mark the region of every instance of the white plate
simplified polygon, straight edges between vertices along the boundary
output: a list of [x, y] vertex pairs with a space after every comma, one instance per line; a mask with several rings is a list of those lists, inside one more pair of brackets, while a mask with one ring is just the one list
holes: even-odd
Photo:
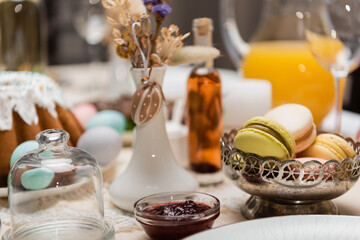
[[350, 216], [339, 216], [317, 215], [307, 215], [305, 216], [294, 216], [276, 217], [247, 221], [216, 228], [196, 234], [185, 239], [188, 240], [217, 240], [221, 239], [232, 240], [293, 240], [348, 240], [356, 240], [360, 239], [360, 217]]

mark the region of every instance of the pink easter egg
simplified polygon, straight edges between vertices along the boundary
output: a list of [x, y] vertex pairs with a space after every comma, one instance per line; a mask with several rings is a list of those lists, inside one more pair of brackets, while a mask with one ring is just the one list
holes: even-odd
[[77, 104], [73, 109], [73, 112], [83, 127], [85, 127], [88, 121], [97, 113], [97, 109], [96, 108], [93, 104], [89, 103], [79, 103], [81, 104]]

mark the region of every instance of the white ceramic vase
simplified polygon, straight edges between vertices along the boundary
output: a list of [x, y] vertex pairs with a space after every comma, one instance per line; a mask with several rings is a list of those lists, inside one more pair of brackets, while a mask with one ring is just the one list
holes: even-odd
[[[116, 178], [110, 186], [110, 195], [113, 202], [118, 207], [132, 213], [134, 204], [137, 200], [148, 195], [162, 192], [175, 191], [194, 191], [198, 188], [198, 184], [193, 175], [188, 172], [177, 164], [169, 143], [165, 127], [165, 118], [163, 112], [163, 104], [158, 114], [149, 122], [145, 125], [136, 127], [135, 132], [135, 140], [133, 148], [133, 154], [127, 169], [121, 175]], [[150, 80], [153, 80], [162, 85], [166, 67], [158, 67], [152, 69]], [[131, 72], [137, 88], [141, 87], [141, 80], [144, 75], [144, 69], [132, 69]]]

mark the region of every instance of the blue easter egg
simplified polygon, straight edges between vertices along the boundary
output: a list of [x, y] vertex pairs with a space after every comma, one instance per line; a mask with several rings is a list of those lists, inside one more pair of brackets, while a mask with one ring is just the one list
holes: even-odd
[[96, 127], [103, 126], [107, 126], [112, 128], [119, 132], [120, 134], [125, 130], [127, 121], [126, 120], [125, 116], [121, 113], [117, 111], [113, 110], [104, 110], [99, 112], [94, 116], [90, 119], [86, 125], [86, 130]]
[[55, 175], [53, 171], [47, 168], [35, 168], [37, 169], [32, 169], [25, 172], [21, 175], [21, 182], [23, 187], [28, 190], [40, 190], [45, 188], [49, 186], [53, 179]]
[[28, 141], [26, 141], [17, 146], [13, 152], [11, 156], [10, 162], [10, 166], [12, 166], [16, 160], [27, 153], [36, 149], [40, 146], [39, 145], [36, 141], [32, 140]]

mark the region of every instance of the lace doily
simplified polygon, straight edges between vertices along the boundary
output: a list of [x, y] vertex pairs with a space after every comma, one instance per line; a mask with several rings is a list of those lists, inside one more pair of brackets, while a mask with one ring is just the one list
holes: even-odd
[[52, 78], [40, 73], [24, 72], [0, 72], [0, 131], [10, 130], [12, 127], [12, 113], [13, 111], [17, 112], [24, 122], [29, 125], [33, 124], [37, 124], [39, 120], [36, 111], [36, 106], [46, 108], [52, 117], [57, 118], [56, 105], [65, 106], [65, 103], [60, 89]]
[[[104, 209], [105, 211], [104, 216], [105, 220], [113, 226], [115, 231], [115, 239], [123, 239], [126, 235], [130, 239], [148, 239], [139, 224], [134, 217], [133, 214], [125, 212], [118, 208], [111, 202], [107, 184], [106, 184], [103, 192], [104, 196]], [[241, 205], [244, 204], [248, 196], [249, 195], [237, 189], [227, 181], [226, 183], [219, 186], [202, 189], [200, 190], [214, 195], [220, 199], [221, 203], [221, 214], [223, 219], [218, 219], [215, 223], [217, 227], [227, 223], [235, 221], [243, 221], [244, 219], [240, 212]], [[8, 206], [7, 198], [0, 198], [0, 210], [1, 228], [0, 235], [10, 228], [10, 212]]]

